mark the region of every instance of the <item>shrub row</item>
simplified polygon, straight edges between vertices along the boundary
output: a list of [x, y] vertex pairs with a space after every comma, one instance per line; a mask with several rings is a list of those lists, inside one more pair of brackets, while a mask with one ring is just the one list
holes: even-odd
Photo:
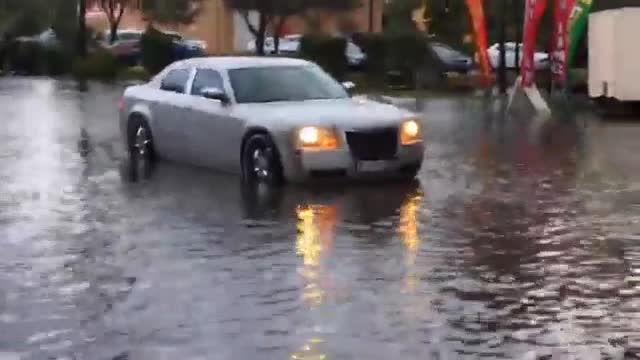
[[346, 48], [347, 44], [345, 39], [334, 37], [318, 35], [312, 35], [310, 36], [304, 36], [301, 40], [299, 52], [301, 57], [315, 62], [337, 79], [342, 80], [346, 77], [347, 67]]
[[[15, 41], [0, 41], [0, 69], [28, 75], [49, 75], [53, 76], [67, 74], [71, 74], [79, 78], [107, 80], [116, 78], [120, 73], [127, 77], [140, 77], [143, 72], [138, 69], [133, 74], [127, 69], [139, 61], [128, 58], [119, 58], [110, 51], [99, 46], [92, 46], [92, 50], [87, 57], [82, 59], [74, 57], [73, 53], [60, 47], [48, 47], [34, 41]], [[142, 54], [138, 57], [145, 69], [144, 74], [153, 74], [157, 73], [184, 54], [177, 52], [171, 37], [151, 27], [143, 35], [141, 42]]]
[[143, 65], [149, 73], [156, 74], [177, 59], [174, 59], [174, 47], [172, 39], [167, 35], [150, 26], [145, 32], [141, 40], [142, 60]]
[[[440, 64], [438, 58], [432, 54], [427, 40], [423, 35], [414, 32], [379, 34], [360, 34], [352, 39], [359, 46], [367, 56], [365, 67], [370, 83], [387, 84], [391, 81], [397, 82], [405, 86], [415, 86], [418, 80], [422, 85], [430, 84], [440, 76]], [[316, 62], [335, 77], [343, 80], [347, 70], [347, 60], [345, 54], [346, 41], [341, 38], [314, 35], [303, 37], [300, 49], [300, 55], [304, 58]]]
[[26, 41], [11, 41], [0, 44], [0, 67], [6, 67], [10, 70], [20, 73], [36, 75], [58, 75], [70, 72], [72, 56], [64, 49], [58, 48], [45, 47], [36, 42]]

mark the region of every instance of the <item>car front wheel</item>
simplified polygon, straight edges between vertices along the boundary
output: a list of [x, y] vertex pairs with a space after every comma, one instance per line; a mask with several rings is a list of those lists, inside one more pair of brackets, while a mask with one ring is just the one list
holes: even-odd
[[148, 178], [151, 173], [153, 165], [154, 157], [153, 139], [150, 127], [148, 125], [143, 119], [133, 119], [129, 131], [129, 169], [131, 179], [135, 181], [141, 178]]
[[267, 134], [257, 134], [250, 137], [246, 142], [244, 146], [242, 159], [243, 179], [246, 184], [264, 184], [270, 186], [277, 186], [283, 184], [283, 171], [278, 150], [272, 139]]

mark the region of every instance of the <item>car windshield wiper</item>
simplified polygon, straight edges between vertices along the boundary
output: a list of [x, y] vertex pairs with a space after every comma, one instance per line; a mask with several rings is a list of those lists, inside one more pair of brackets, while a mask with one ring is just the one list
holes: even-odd
[[324, 100], [339, 99], [339, 97], [333, 96], [319, 96], [319, 97], [297, 98], [272, 98], [264, 99], [253, 101], [251, 102], [258, 103], [263, 103], [282, 102], [295, 101], [300, 102], [318, 100]]
[[265, 99], [257, 101], [254, 102], [259, 103], [266, 103], [279, 102], [290, 101], [294, 101], [293, 99], [281, 98], [272, 98], [270, 99]]

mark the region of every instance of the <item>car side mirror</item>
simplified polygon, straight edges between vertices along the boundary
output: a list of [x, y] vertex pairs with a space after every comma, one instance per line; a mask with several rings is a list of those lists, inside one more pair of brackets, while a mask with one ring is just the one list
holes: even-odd
[[201, 95], [205, 98], [212, 100], [216, 100], [221, 102], [221, 103], [225, 104], [229, 103], [229, 98], [224, 91], [216, 87], [208, 87], [210, 88], [206, 88], [201, 91]]
[[342, 83], [343, 88], [344, 88], [349, 92], [356, 88], [356, 84], [354, 82], [350, 81], [346, 81]]

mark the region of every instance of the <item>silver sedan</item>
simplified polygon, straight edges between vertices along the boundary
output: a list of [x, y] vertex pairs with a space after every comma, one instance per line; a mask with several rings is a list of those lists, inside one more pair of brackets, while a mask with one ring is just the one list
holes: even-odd
[[348, 93], [354, 84], [340, 84], [315, 64], [300, 59], [241, 57], [216, 57], [185, 60], [172, 64], [146, 84], [126, 88], [120, 104], [120, 127], [132, 169], [148, 168], [158, 158], [212, 168], [241, 175], [245, 181], [276, 185], [285, 181], [301, 182], [316, 178], [385, 178], [390, 177], [413, 178], [421, 167], [424, 151], [422, 127], [419, 119], [412, 113], [393, 106], [353, 97]]

